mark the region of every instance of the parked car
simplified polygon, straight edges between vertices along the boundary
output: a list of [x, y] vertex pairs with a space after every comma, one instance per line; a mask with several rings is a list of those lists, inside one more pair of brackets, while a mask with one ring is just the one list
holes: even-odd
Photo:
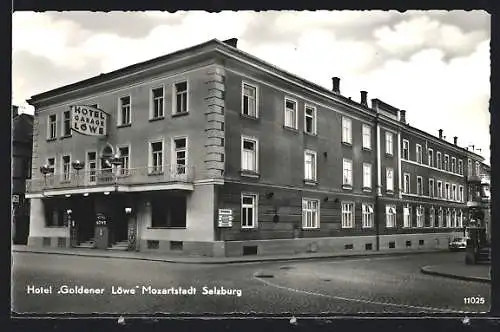
[[464, 250], [466, 249], [467, 243], [467, 239], [465, 238], [461, 238], [457, 237], [450, 241], [449, 244], [449, 248], [451, 251]]

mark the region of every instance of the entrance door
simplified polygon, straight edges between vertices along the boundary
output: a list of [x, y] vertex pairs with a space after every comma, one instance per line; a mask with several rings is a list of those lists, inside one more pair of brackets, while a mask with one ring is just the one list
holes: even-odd
[[94, 237], [95, 227], [95, 217], [94, 206], [92, 197], [84, 197], [75, 202], [74, 207], [73, 217], [76, 225], [77, 233], [77, 237], [78, 243], [85, 242], [89, 240]]

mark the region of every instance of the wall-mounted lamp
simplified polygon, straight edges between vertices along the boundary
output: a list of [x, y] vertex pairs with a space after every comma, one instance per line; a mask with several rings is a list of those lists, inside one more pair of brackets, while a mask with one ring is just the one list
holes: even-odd
[[269, 199], [271, 199], [274, 195], [274, 193], [272, 192], [270, 192], [266, 194], [266, 198]]
[[125, 210], [126, 215], [127, 214], [131, 214], [132, 212], [132, 208], [130, 207], [126, 207]]
[[109, 195], [111, 193], [109, 192], [104, 192], [104, 195]]
[[71, 209], [67, 209], [66, 212], [69, 216], [70, 215], [72, 214], [72, 210]]
[[72, 196], [70, 194], [66, 194], [65, 197], [68, 198]]
[[87, 197], [88, 195], [89, 197], [89, 193], [84, 193], [83, 196]]

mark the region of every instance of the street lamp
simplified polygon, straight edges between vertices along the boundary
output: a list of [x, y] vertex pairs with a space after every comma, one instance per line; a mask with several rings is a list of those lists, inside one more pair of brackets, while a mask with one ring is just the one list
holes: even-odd
[[53, 174], [54, 172], [54, 168], [50, 165], [46, 164], [40, 167], [40, 172], [43, 174], [44, 178], [44, 187], [46, 187], [46, 178], [48, 174]]
[[72, 167], [76, 170], [77, 174], [77, 186], [79, 186], [79, 171], [84, 168], [84, 162], [80, 161], [81, 160], [77, 160], [73, 162], [72, 163]]

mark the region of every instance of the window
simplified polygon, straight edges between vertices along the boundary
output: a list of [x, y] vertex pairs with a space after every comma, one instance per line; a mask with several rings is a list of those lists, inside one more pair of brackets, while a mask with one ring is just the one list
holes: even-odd
[[447, 209], [446, 212], [446, 226], [447, 228], [451, 228], [452, 227], [451, 220], [451, 213], [450, 209]]
[[242, 137], [242, 156], [241, 167], [243, 171], [248, 171], [258, 173], [258, 144], [257, 140], [249, 138]]
[[429, 210], [429, 227], [433, 228], [434, 226], [435, 228], [435, 212], [434, 207], [431, 207]]
[[45, 204], [45, 216], [46, 226], [49, 227], [60, 227], [64, 226], [65, 212], [65, 210], [60, 208], [55, 202], [47, 201]]
[[151, 99], [152, 111], [150, 115], [151, 119], [156, 119], [164, 117], [164, 89], [165, 88], [162, 87], [158, 88], [152, 89], [151, 95], [152, 101]]
[[187, 146], [188, 142], [186, 137], [182, 137], [184, 138], [175, 138], [173, 142], [174, 151], [173, 156], [173, 166], [174, 164], [176, 174], [186, 174], [186, 168], [188, 164], [187, 161]]
[[421, 163], [423, 162], [422, 155], [422, 146], [418, 144], [416, 144], [416, 161], [417, 163]]
[[435, 196], [434, 179], [429, 179], [429, 197], [435, 197]]
[[386, 132], [385, 135], [386, 154], [391, 155], [393, 155], [393, 134], [389, 132]]
[[366, 189], [371, 189], [372, 185], [371, 183], [372, 177], [372, 165], [369, 163], [363, 163], [363, 188]]
[[118, 149], [119, 155], [121, 159], [121, 164], [119, 170], [119, 175], [120, 175], [124, 176], [129, 174], [130, 162], [130, 157], [129, 153], [130, 153], [128, 145], [124, 147], [119, 147]]
[[424, 209], [422, 206], [418, 206], [416, 210], [416, 219], [417, 227], [422, 228], [420, 227], [424, 227]]
[[297, 101], [289, 99], [285, 99], [285, 105], [284, 116], [285, 120], [284, 123], [285, 127], [294, 128], [292, 129], [297, 129], [297, 125], [296, 121], [297, 117]]
[[404, 175], [403, 192], [406, 193], [410, 193], [410, 174], [406, 173]]
[[182, 82], [175, 83], [173, 89], [174, 89], [173, 108], [173, 114], [184, 114], [188, 112], [188, 81], [184, 81]]
[[457, 169], [456, 171], [456, 158], [454, 157], [452, 157], [451, 162], [451, 171], [452, 173], [456, 173]]
[[394, 205], [386, 205], [386, 227], [388, 228], [392, 228], [396, 226], [396, 206]]
[[66, 137], [71, 135], [71, 112], [69, 111], [64, 111], [63, 116], [63, 131], [62, 136]]
[[439, 208], [438, 215], [438, 227], [443, 227], [443, 212], [442, 208]]
[[406, 160], [409, 160], [409, 141], [407, 140], [403, 140], [403, 151], [402, 158]]
[[417, 176], [417, 195], [423, 195], [423, 180], [421, 176]]
[[341, 206], [342, 208], [342, 218], [341, 222], [342, 228], [353, 228], [354, 226], [353, 214], [354, 208], [354, 204], [352, 203], [347, 203], [343, 202]]
[[403, 227], [408, 228], [412, 226], [411, 213], [411, 207], [407, 205], [403, 209]]
[[302, 224], [304, 229], [319, 228], [319, 200], [312, 199], [308, 199], [304, 198], [302, 201]]
[[463, 228], [463, 211], [461, 210], [459, 210], [458, 215], [458, 226], [459, 228]]
[[93, 183], [95, 183], [97, 179], [96, 178], [97, 158], [97, 153], [94, 151], [90, 152], [87, 152], [87, 165], [86, 169], [88, 170], [88, 182], [92, 184]]
[[62, 180], [65, 181], [70, 181], [71, 167], [71, 157], [68, 155], [66, 155], [62, 157], [62, 163], [63, 167]]
[[458, 174], [463, 175], [463, 160], [460, 159], [458, 162]]
[[342, 117], [342, 141], [343, 143], [352, 144], [352, 123], [351, 119], [344, 117]]
[[131, 99], [130, 95], [125, 97], [120, 97], [119, 101], [118, 122], [118, 125], [121, 126], [127, 125], [131, 123]]
[[442, 169], [442, 165], [441, 152], [437, 152], [436, 159], [436, 168], [441, 169]]
[[451, 224], [453, 228], [454, 228], [458, 227], [458, 223], [456, 211], [455, 209], [452, 210], [451, 219], [452, 219]]
[[362, 227], [365, 228], [369, 228], [373, 227], [374, 223], [374, 213], [373, 204], [362, 203]]
[[242, 194], [241, 199], [241, 216], [242, 228], [252, 228], [256, 227], [257, 221], [257, 194]]
[[394, 173], [393, 168], [386, 168], [386, 187], [387, 191], [394, 191]]
[[363, 124], [362, 127], [362, 133], [363, 137], [362, 142], [362, 148], [365, 149], [371, 149], [371, 128], [369, 125]]
[[57, 136], [57, 115], [53, 114], [49, 116], [48, 123], [48, 132], [47, 139], [55, 139]]
[[316, 108], [312, 106], [307, 105], [306, 104], [305, 109], [304, 129], [306, 133], [314, 135], [316, 134], [316, 125], [317, 113]]
[[463, 186], [459, 186], [459, 194], [458, 199], [460, 202], [464, 202], [464, 188]]
[[49, 167], [49, 168], [53, 169], [52, 175], [53, 174], [56, 172], [55, 165], [56, 167], [55, 162], [55, 158], [48, 158], [47, 160], [47, 164]]
[[164, 152], [163, 141], [157, 141], [155, 142], [150, 142], [150, 143], [149, 147], [150, 151], [149, 170], [151, 174], [163, 173], [163, 156]]
[[472, 160], [470, 159], [468, 159], [468, 175], [469, 177], [472, 176], [473, 169], [472, 166]]
[[444, 163], [443, 168], [445, 171], [449, 171], [449, 157], [446, 153], [444, 156]]
[[352, 177], [352, 160], [347, 159], [343, 159], [343, 185], [346, 186], [352, 187], [352, 182], [353, 184]]
[[257, 110], [257, 87], [250, 85], [246, 83], [243, 83], [242, 88], [242, 114], [248, 116], [257, 118], [258, 117]]
[[306, 150], [304, 154], [304, 168], [305, 172], [304, 175], [304, 179], [307, 180], [316, 181], [316, 172], [317, 168], [316, 161], [316, 152], [308, 150]]
[[445, 199], [449, 200], [451, 198], [450, 187], [449, 183], [445, 183]]
[[451, 199], [455, 201], [458, 199], [457, 190], [457, 186], [458, 185], [454, 184], [452, 186], [452, 195]]
[[475, 166], [475, 174], [476, 176], [480, 176], [480, 163], [476, 161]]
[[168, 196], [154, 196], [151, 200], [151, 227], [170, 228], [186, 228], [186, 220], [187, 202], [186, 197], [170, 195]]
[[434, 167], [434, 153], [433, 149], [428, 149], [428, 166], [433, 167]]
[[439, 198], [443, 198], [443, 192], [442, 181], [437, 181], [437, 197]]

